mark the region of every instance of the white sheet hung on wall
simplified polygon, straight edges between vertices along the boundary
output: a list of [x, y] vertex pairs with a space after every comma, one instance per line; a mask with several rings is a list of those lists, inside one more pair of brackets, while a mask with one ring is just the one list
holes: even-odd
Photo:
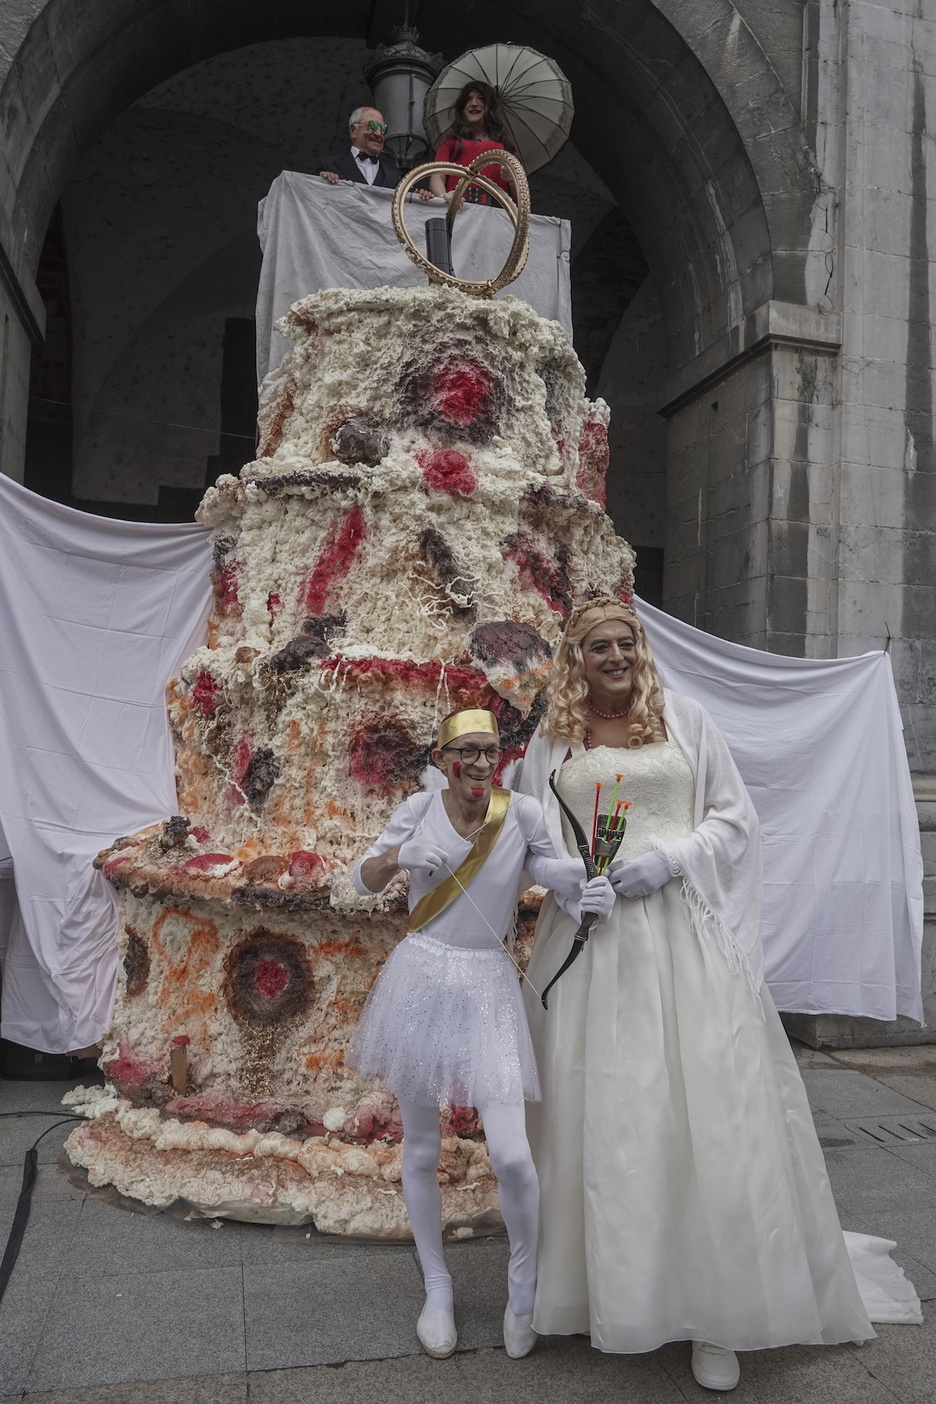
[[[12, 924], [3, 972], [2, 1033], [8, 1039], [46, 1052], [63, 1052], [95, 1042], [108, 1028], [116, 973], [115, 910], [109, 886], [90, 866], [94, 854], [120, 837], [176, 812], [172, 757], [163, 696], [165, 682], [202, 640], [209, 601], [207, 532], [198, 525], [158, 526], [96, 518], [42, 499], [0, 475], [0, 824], [12, 854], [22, 919]], [[765, 848], [765, 945], [768, 981], [779, 1007], [799, 1012], [921, 1018], [922, 871], [918, 827], [893, 678], [885, 653], [818, 662], [772, 655], [724, 642], [642, 604], [641, 611], [666, 684], [701, 700], [723, 730], [761, 816]]]
[[709, 710], [725, 736], [760, 816], [764, 851], [764, 937], [766, 978], [777, 1006], [790, 1012], [858, 1014], [888, 1021], [902, 1014], [922, 1022], [921, 953], [923, 922], [923, 875], [919, 828], [890, 658], [882, 651], [834, 660], [810, 660], [770, 654], [722, 640], [637, 602], [666, 685], [696, 698]]
[[116, 909], [108, 882], [90, 866], [94, 855], [120, 835], [143, 827], [176, 811], [173, 765], [163, 688], [178, 663], [203, 641], [209, 601], [207, 530], [197, 525], [153, 525], [100, 518], [42, 499], [0, 474], [0, 823], [12, 855], [21, 919], [12, 926], [3, 971], [1, 1033], [11, 1041], [57, 1054], [95, 1043], [109, 1027], [116, 972]]

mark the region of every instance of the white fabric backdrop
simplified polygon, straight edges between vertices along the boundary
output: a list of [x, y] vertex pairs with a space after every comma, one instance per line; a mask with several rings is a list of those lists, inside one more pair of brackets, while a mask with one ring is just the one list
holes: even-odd
[[717, 639], [642, 603], [638, 606], [665, 684], [702, 702], [724, 734], [761, 818], [764, 848], [765, 896], [763, 930], [767, 981], [779, 1009], [817, 1014], [831, 1012], [890, 1020], [901, 1014], [923, 1021], [920, 987], [923, 902], [919, 827], [889, 657], [880, 652], [836, 660], [805, 660], [770, 654]]
[[[258, 232], [263, 254], [257, 301], [257, 382], [278, 364], [292, 344], [273, 330], [273, 325], [298, 299], [325, 288], [426, 287], [429, 281], [406, 255], [394, 232], [391, 219], [392, 190], [347, 182], [333, 186], [317, 176], [286, 171], [277, 177], [259, 208]], [[529, 303], [539, 315], [559, 322], [572, 339], [570, 276], [570, 223], [553, 217], [532, 216], [530, 228], [530, 253], [524, 272], [498, 296], [512, 295]], [[504, 264], [512, 241], [513, 228], [505, 211], [467, 204], [456, 215], [453, 239], [453, 265], [458, 276], [476, 280], [495, 276]], [[425, 254], [424, 222], [446, 215], [442, 201], [425, 203], [412, 196], [405, 206], [406, 223], [416, 247]]]
[[[115, 976], [114, 911], [109, 885], [89, 867], [93, 856], [116, 838], [176, 812], [176, 799], [163, 693], [165, 681], [202, 640], [208, 604], [208, 535], [199, 525], [153, 526], [96, 518], [39, 498], [0, 475], [0, 825], [13, 858], [22, 919], [12, 923], [3, 974], [2, 1035], [46, 1052], [63, 1052], [95, 1042], [108, 1028]], [[921, 1018], [922, 868], [916, 815], [889, 660], [884, 653], [833, 661], [802, 661], [730, 645], [642, 604], [641, 612], [667, 684], [701, 700], [721, 726], [757, 805], [764, 829], [767, 908], [764, 933], [768, 978], [779, 1007], [802, 1012]]]
[[0, 824], [12, 855], [21, 919], [12, 921], [3, 969], [2, 1036], [44, 1052], [65, 1052], [94, 1043], [108, 1028], [114, 991], [116, 912], [108, 883], [90, 867], [93, 856], [116, 838], [175, 812], [176, 800], [163, 686], [178, 662], [202, 642], [209, 599], [207, 531], [198, 525], [158, 526], [98, 518], [39, 498], [0, 474]]

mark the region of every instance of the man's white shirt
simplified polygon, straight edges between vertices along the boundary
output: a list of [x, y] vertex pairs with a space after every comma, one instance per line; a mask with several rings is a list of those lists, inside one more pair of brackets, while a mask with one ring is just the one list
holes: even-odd
[[363, 154], [357, 147], [351, 147], [351, 155], [355, 160], [366, 182], [371, 185], [375, 182], [379, 167], [379, 160], [362, 159]]

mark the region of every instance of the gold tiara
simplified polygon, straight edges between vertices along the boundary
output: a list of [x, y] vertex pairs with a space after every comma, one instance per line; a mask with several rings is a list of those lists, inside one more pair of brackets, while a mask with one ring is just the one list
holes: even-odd
[[461, 735], [473, 732], [482, 732], [491, 734], [499, 740], [499, 732], [496, 718], [489, 710], [469, 709], [458, 712], [447, 718], [441, 723], [438, 734], [438, 747], [442, 748]]
[[585, 614], [594, 609], [612, 610], [638, 623], [639, 619], [632, 605], [628, 604], [612, 596], [606, 595], [584, 601], [573, 609], [568, 620], [567, 629], [577, 623]]

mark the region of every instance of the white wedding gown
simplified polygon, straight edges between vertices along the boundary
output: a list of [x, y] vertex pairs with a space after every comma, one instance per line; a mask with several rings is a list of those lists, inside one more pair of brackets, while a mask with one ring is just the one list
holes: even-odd
[[[617, 899], [610, 920], [594, 929], [579, 958], [550, 992], [547, 1012], [537, 996], [566, 958], [574, 926], [550, 897], [541, 917], [525, 989], [545, 1101], [527, 1108], [530, 1139], [541, 1181], [541, 1240], [534, 1328], [542, 1334], [590, 1333], [593, 1346], [609, 1352], [646, 1352], [672, 1340], [705, 1340], [737, 1351], [799, 1343], [859, 1341], [874, 1335], [855, 1281], [802, 1081], [766, 986], [759, 1005], [715, 943], [703, 944], [691, 931], [679, 877], [645, 900]], [[620, 795], [634, 803], [616, 864], [692, 832], [693, 774], [679, 746], [671, 741], [628, 751], [600, 747], [566, 761], [559, 776], [559, 790], [590, 835], [596, 783], [624, 773]]]

